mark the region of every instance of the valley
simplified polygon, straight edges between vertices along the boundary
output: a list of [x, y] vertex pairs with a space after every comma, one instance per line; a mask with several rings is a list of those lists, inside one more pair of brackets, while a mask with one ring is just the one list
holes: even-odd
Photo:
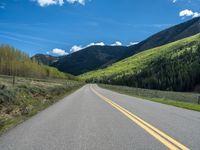
[[0, 150], [162, 150], [166, 149], [173, 150], [199, 150], [200, 146], [200, 22], [200, 0], [174, 0], [138, 1], [128, 0], [124, 1], [80, 0], [0, 0], [0, 7], [0, 131]]

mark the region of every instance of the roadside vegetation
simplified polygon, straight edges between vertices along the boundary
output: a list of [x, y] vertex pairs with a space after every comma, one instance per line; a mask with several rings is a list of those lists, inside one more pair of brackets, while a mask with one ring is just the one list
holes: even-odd
[[15, 86], [13, 86], [12, 81], [12, 77], [8, 76], [0, 76], [0, 133], [1, 133], [14, 126], [40, 111], [46, 108], [59, 100], [70, 93], [79, 88], [84, 84], [82, 83], [77, 81], [73, 81], [61, 79], [38, 79], [19, 77], [16, 78], [16, 82]]
[[114, 64], [109, 67], [95, 71], [90, 72], [82, 75], [80, 77], [88, 82], [99, 83], [111, 84], [116, 85], [124, 85], [139, 88], [154, 89], [172, 91], [192, 91], [194, 90], [199, 91], [200, 79], [200, 34], [180, 40], [166, 45], [148, 50], [132, 56], [128, 58]]
[[196, 93], [175, 92], [164, 91], [154, 90], [145, 89], [135, 88], [124, 86], [118, 86], [102, 84], [99, 84], [100, 87], [114, 91], [119, 93], [128, 95], [144, 99], [150, 100], [152, 101], [161, 103], [178, 107], [192, 110], [199, 111], [200, 111], [200, 94]]
[[38, 62], [33, 59], [30, 59], [28, 55], [10, 46], [6, 45], [1, 45], [0, 48], [0, 134], [10, 128], [14, 126], [40, 111], [46, 108], [59, 100], [63, 97], [84, 85], [84, 83], [79, 81], [77, 78], [69, 74], [63, 73], [59, 71], [55, 68], [44, 65]]

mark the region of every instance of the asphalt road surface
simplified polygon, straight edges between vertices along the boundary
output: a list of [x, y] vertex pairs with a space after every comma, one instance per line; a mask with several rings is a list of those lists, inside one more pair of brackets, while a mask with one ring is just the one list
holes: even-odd
[[200, 150], [200, 113], [175, 107], [140, 99], [117, 93], [97, 87], [97, 85], [86, 85], [74, 93], [64, 99], [38, 114], [4, 134], [0, 138], [0, 150], [135, 150], [154, 150], [177, 149], [189, 149]]

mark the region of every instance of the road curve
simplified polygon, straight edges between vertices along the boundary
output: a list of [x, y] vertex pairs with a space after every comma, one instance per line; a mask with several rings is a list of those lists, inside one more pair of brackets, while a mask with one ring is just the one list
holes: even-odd
[[153, 102], [132, 97], [107, 90], [100, 88], [96, 85], [86, 85], [74, 93], [64, 99], [38, 114], [4, 134], [0, 138], [0, 150], [131, 150], [135, 149], [148, 150], [179, 149], [189, 149], [200, 150], [200, 113]]

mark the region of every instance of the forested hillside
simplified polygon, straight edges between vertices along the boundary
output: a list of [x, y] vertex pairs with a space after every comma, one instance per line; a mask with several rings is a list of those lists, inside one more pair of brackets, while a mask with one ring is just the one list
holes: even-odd
[[121, 85], [126, 85], [134, 87], [146, 88], [155, 89], [166, 90], [185, 91], [189, 91], [194, 89], [200, 82], [200, 34], [174, 42], [166, 45], [145, 51], [116, 63], [109, 67], [104, 69], [87, 73], [81, 76], [81, 78], [89, 82], [96, 82]]
[[55, 68], [43, 65], [35, 61], [30, 59], [28, 55], [14, 48], [7, 45], [1, 45], [0, 48], [0, 74], [7, 75], [11, 75], [29, 77], [37, 77], [42, 78], [47, 77], [66, 78], [72, 78], [72, 76], [70, 75], [68, 75], [59, 71]]
[[123, 59], [131, 56], [135, 54], [151, 48], [153, 48], [188, 37], [196, 34], [200, 32], [200, 17], [198, 17], [174, 26], [155, 34], [143, 41], [135, 45], [129, 46], [130, 47], [118, 46], [94, 46], [88, 47], [80, 51], [70, 54], [66, 56], [59, 57], [55, 57], [47, 55], [41, 55], [43, 54], [35, 55], [33, 58], [44, 64], [52, 66], [58, 68], [60, 71], [69, 73], [74, 75], [78, 75], [94, 70], [98, 69], [103, 68]]
[[75, 75], [79, 75], [86, 72], [104, 67], [117, 61], [123, 56], [124, 56], [127, 51], [127, 47], [119, 46], [90, 46], [92, 47], [85, 48], [85, 49], [71, 54], [66, 56], [60, 57], [59, 60], [52, 64], [52, 66], [58, 68], [60, 71], [69, 73]]

